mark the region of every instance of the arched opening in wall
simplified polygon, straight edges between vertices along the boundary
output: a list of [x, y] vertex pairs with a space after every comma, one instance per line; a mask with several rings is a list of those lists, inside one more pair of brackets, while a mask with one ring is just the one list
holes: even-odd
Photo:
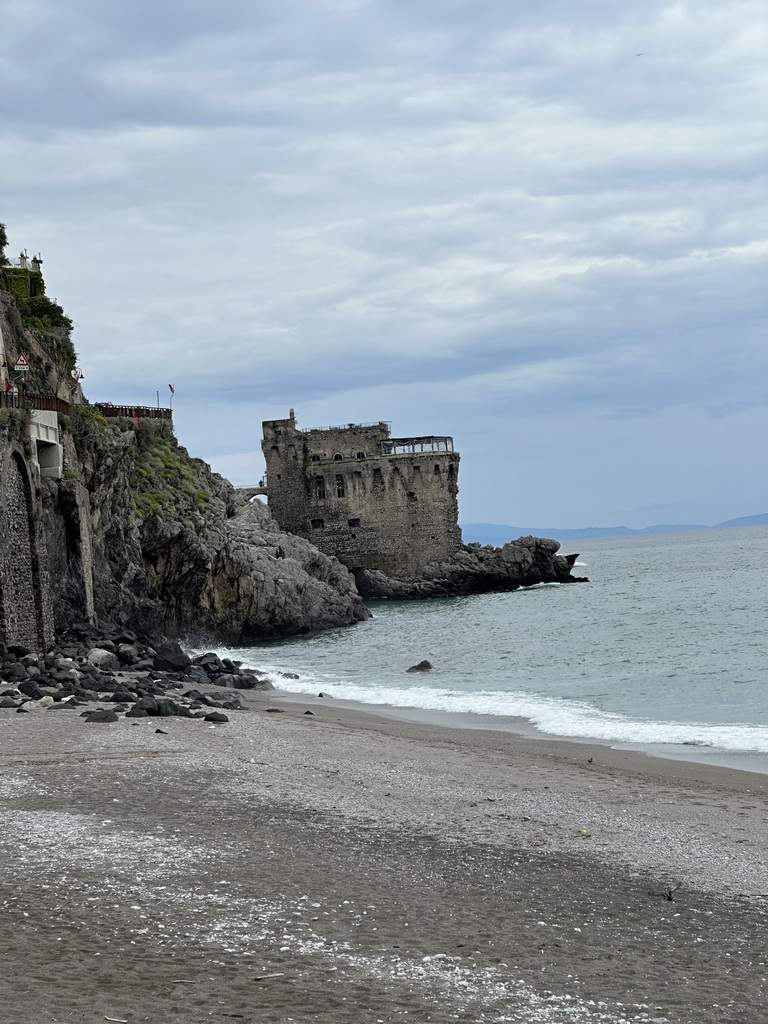
[[343, 461], [343, 456], [339, 453], [335, 453], [333, 457], [333, 460], [337, 462]]
[[321, 461], [320, 455], [314, 454], [309, 458], [312, 463], [316, 463]]
[[435, 464], [434, 467], [434, 474], [439, 476], [441, 472], [441, 468], [439, 464]]
[[344, 476], [341, 474], [337, 474], [335, 478], [336, 492], [337, 498], [343, 498], [346, 496]]
[[385, 486], [382, 472], [380, 468], [374, 468], [373, 472], [372, 487], [372, 493], [383, 493], [385, 490]]
[[325, 480], [323, 476], [315, 476], [315, 491], [317, 499], [324, 500], [326, 497], [326, 491]]
[[366, 454], [362, 451], [358, 451], [355, 456], [357, 460], [363, 460], [366, 458]]
[[287, 449], [287, 453], [288, 457], [295, 461], [297, 460], [296, 448], [293, 444], [289, 444]]
[[449, 479], [455, 477], [455, 470], [453, 465], [449, 465], [448, 470], [448, 475]]

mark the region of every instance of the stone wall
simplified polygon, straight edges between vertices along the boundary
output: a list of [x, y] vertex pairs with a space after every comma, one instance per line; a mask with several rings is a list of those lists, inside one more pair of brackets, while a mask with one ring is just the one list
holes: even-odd
[[267, 479], [270, 510], [283, 529], [307, 538], [325, 553], [333, 555], [351, 569], [377, 569], [396, 579], [418, 579], [427, 565], [446, 560], [461, 547], [457, 500], [459, 455], [451, 451], [419, 451], [383, 456], [382, 445], [390, 436], [389, 425], [383, 422], [368, 426], [352, 424], [342, 428], [299, 431], [292, 416], [284, 420], [266, 421], [263, 425], [263, 449], [267, 465]]
[[39, 503], [33, 477], [22, 447], [14, 442], [8, 444], [0, 463], [0, 639], [9, 644], [18, 644], [33, 650], [43, 649], [53, 638], [53, 621], [47, 571], [39, 522]]

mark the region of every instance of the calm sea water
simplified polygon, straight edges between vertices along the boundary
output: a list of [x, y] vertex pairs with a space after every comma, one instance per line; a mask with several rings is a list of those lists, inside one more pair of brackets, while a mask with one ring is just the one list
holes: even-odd
[[[764, 570], [768, 527], [753, 527], [568, 542], [562, 551], [581, 551], [577, 574], [590, 576], [590, 584], [542, 586], [516, 592], [423, 602], [372, 602], [373, 619], [355, 627], [287, 641], [225, 651], [245, 663], [275, 673], [275, 685], [315, 696], [320, 690], [334, 697], [370, 704], [497, 716], [518, 716], [549, 736], [594, 739], [697, 759], [699, 754], [749, 752], [756, 768], [766, 769], [768, 750], [768, 668], [766, 656], [766, 612], [768, 608], [768, 575]], [[429, 674], [405, 674], [406, 667], [426, 658], [435, 666]], [[281, 671], [297, 672], [300, 679], [287, 681], [276, 674]]]

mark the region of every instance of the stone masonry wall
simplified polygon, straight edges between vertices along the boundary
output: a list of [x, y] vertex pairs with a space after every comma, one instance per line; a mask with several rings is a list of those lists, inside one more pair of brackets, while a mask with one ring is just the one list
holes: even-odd
[[31, 650], [41, 650], [52, 639], [53, 627], [47, 576], [41, 557], [41, 541], [31, 477], [23, 453], [13, 445], [9, 449], [0, 466], [0, 638], [10, 644], [19, 644]]
[[321, 550], [338, 558], [349, 568], [378, 569], [395, 578], [407, 580], [418, 579], [427, 564], [446, 560], [461, 547], [461, 534], [458, 526], [457, 483], [459, 456], [453, 452], [437, 451], [382, 456], [380, 443], [390, 437], [387, 423], [322, 430], [298, 431], [292, 418], [265, 422], [263, 448], [267, 464], [267, 478], [270, 510], [282, 528], [310, 539]]

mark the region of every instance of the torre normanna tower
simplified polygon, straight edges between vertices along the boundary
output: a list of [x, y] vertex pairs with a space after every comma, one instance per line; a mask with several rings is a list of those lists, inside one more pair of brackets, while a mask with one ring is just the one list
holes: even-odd
[[461, 533], [458, 524], [457, 483], [459, 456], [454, 450], [451, 436], [392, 437], [388, 422], [298, 430], [293, 410], [287, 419], [264, 421], [262, 446], [267, 468], [267, 490], [270, 511], [282, 529], [309, 539], [326, 554], [335, 556], [349, 568], [377, 569], [396, 579], [417, 580], [427, 564], [446, 560], [462, 546]]

